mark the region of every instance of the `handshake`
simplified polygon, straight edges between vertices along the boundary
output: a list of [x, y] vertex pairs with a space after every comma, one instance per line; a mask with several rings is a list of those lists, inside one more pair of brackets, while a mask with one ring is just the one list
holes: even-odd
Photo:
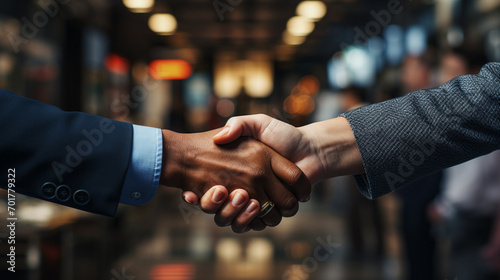
[[215, 213], [215, 223], [220, 226], [231, 226], [234, 232], [241, 233], [251, 230], [262, 230], [269, 226], [277, 226], [283, 217], [291, 217], [298, 212], [298, 202], [305, 202], [309, 200], [311, 192], [311, 185], [331, 177], [364, 173], [361, 157], [349, 124], [346, 119], [341, 117], [297, 128], [265, 115], [252, 115], [231, 118], [224, 128], [201, 133], [181, 134], [163, 129], [163, 145], [164, 149], [160, 184], [179, 187], [183, 190], [183, 197], [186, 202], [199, 205], [202, 210], [208, 213]]

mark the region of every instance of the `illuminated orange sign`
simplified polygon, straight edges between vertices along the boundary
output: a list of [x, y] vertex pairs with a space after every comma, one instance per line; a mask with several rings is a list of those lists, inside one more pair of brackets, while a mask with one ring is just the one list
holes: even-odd
[[156, 79], [167, 80], [180, 80], [188, 78], [192, 73], [192, 69], [191, 65], [187, 62], [183, 60], [175, 59], [169, 60], [155, 60], [150, 63], [149, 67], [149, 71], [152, 77]]
[[152, 268], [150, 272], [150, 279], [155, 280], [190, 280], [194, 279], [195, 274], [195, 270], [193, 266], [189, 264], [166, 264], [162, 265], [157, 265]]

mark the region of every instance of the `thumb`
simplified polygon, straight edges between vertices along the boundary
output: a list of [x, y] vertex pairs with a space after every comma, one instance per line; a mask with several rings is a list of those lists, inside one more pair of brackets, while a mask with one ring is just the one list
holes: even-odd
[[224, 129], [214, 136], [213, 137], [214, 143], [219, 144], [226, 144], [234, 141], [243, 136], [250, 136], [254, 138], [259, 140], [262, 132], [270, 123], [272, 120], [272, 118], [268, 116], [261, 114], [257, 114], [259, 115], [254, 115], [235, 117], [229, 119], [224, 128]]

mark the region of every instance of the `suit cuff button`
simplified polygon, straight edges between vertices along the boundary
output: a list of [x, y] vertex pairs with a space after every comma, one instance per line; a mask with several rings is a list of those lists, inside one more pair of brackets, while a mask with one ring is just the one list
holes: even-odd
[[43, 187], [41, 188], [43, 197], [44, 197], [47, 199], [51, 199], [55, 197], [56, 193], [56, 186], [55, 184], [50, 182], [47, 182], [41, 186]]
[[77, 190], [74, 194], [73, 196], [73, 200], [76, 204], [81, 205], [85, 205], [89, 203], [90, 199], [90, 194], [85, 190]]
[[56, 196], [59, 200], [64, 202], [69, 200], [71, 196], [71, 189], [66, 185], [60, 185], [56, 190]]
[[131, 193], [131, 197], [135, 199], [139, 199], [141, 197], [141, 193], [137, 191], [135, 191]]

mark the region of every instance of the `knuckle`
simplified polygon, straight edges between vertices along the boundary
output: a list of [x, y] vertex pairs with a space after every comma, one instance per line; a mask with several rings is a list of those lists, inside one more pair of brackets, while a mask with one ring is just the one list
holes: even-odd
[[270, 118], [268, 115], [261, 113], [257, 114], [256, 113], [256, 117], [258, 121], [262, 123], [266, 121]]
[[250, 176], [256, 180], [260, 182], [260, 180], [264, 179], [266, 176], [266, 171], [264, 168], [257, 166], [250, 169]]
[[251, 141], [250, 140], [249, 145], [251, 145], [252, 150], [251, 151], [252, 154], [257, 155], [260, 157], [267, 157], [267, 155], [268, 151], [266, 146], [260, 142], [256, 141]]

